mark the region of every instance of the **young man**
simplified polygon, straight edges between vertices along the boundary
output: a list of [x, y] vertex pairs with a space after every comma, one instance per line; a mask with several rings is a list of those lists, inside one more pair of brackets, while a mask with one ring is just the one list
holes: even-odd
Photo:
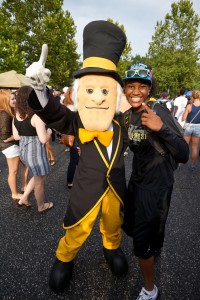
[[170, 112], [172, 111], [172, 107], [171, 102], [169, 98], [169, 94], [167, 92], [163, 92], [161, 95], [161, 99], [157, 102], [159, 103], [166, 106], [169, 110]]
[[[153, 112], [146, 104], [151, 95], [154, 87], [154, 82], [151, 67], [141, 63], [133, 64], [127, 71], [123, 79], [125, 84], [124, 92], [131, 107], [125, 114], [125, 120], [128, 128], [129, 144], [130, 150], [134, 152], [132, 167], [132, 171], [128, 187], [128, 196], [125, 203], [125, 214], [123, 227], [127, 234], [133, 236], [134, 254], [138, 257], [140, 266], [144, 280], [144, 286], [136, 300], [154, 300], [158, 298], [158, 289], [154, 283], [154, 254], [162, 248], [164, 239], [164, 231], [168, 213], [174, 181], [173, 172], [173, 168], [170, 162], [169, 156], [178, 161], [186, 162], [188, 160], [189, 152], [188, 146], [181, 135], [172, 126], [173, 122], [171, 113], [165, 112], [160, 104], [156, 104]], [[166, 150], [167, 154], [163, 156], [157, 151], [150, 141], [149, 136], [150, 133], [155, 135], [160, 141]]]
[[174, 115], [175, 117], [181, 125], [182, 127], [184, 123], [182, 120], [182, 116], [184, 112], [188, 102], [187, 96], [186, 98], [185, 93], [185, 89], [181, 89], [180, 91], [180, 95], [176, 98], [175, 97], [174, 104]]

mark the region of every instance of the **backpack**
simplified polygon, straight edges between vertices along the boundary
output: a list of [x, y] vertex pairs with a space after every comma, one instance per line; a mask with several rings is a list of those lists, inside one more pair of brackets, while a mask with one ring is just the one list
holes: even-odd
[[[172, 116], [172, 119], [178, 134], [180, 134], [183, 138], [184, 134], [184, 130], [183, 128], [175, 117], [169, 110], [166, 105], [166, 102], [157, 102], [152, 106], [151, 107], [151, 108], [154, 112], [155, 108], [154, 109], [155, 105], [159, 105], [163, 108], [163, 112], [164, 110], [166, 114], [167, 112], [167, 114]], [[148, 106], [148, 103], [147, 104]]]

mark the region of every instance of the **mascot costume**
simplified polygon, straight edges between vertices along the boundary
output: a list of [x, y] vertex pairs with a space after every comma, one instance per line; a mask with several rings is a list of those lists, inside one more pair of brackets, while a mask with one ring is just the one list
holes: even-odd
[[56, 259], [51, 270], [49, 284], [51, 289], [60, 293], [69, 283], [73, 272], [74, 260], [79, 250], [90, 234], [99, 213], [101, 210], [100, 223], [100, 231], [102, 235], [104, 257], [114, 275], [121, 276], [127, 273], [128, 265], [125, 256], [120, 247], [122, 234], [121, 227], [123, 219], [121, 214], [126, 188], [124, 161], [123, 154], [127, 146], [125, 129], [122, 125], [122, 118], [118, 112], [122, 91], [123, 82], [116, 69], [119, 60], [126, 43], [126, 36], [118, 26], [106, 21], [93, 21], [84, 27], [83, 38], [83, 67], [74, 73], [75, 80], [73, 88], [73, 98], [76, 104], [77, 111], [73, 112], [54, 100], [46, 85], [49, 80], [50, 72], [45, 66], [48, 50], [47, 45], [43, 45], [41, 56], [39, 61], [32, 64], [26, 71], [26, 75], [34, 88], [29, 97], [29, 105], [48, 126], [64, 133], [72, 133], [77, 137], [81, 153], [73, 183], [73, 187], [63, 226], [66, 230], [66, 235], [60, 239], [56, 254]]

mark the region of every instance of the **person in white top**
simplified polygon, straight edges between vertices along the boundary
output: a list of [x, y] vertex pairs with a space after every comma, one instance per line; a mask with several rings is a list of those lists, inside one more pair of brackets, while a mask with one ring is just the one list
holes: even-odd
[[182, 116], [185, 110], [188, 100], [185, 95], [185, 91], [186, 90], [182, 89], [180, 91], [180, 96], [175, 99], [174, 102], [174, 113], [175, 119], [176, 117], [181, 126], [185, 125], [184, 124], [184, 122], [182, 120]]

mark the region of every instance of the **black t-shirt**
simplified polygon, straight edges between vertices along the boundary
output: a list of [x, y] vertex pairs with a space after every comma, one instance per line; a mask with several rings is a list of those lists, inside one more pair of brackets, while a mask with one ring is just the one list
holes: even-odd
[[134, 154], [132, 165], [132, 172], [130, 180], [141, 187], [148, 190], [164, 188], [173, 184], [174, 181], [173, 172], [170, 165], [167, 160], [158, 153], [148, 140], [147, 132], [145, 128], [141, 124], [141, 120], [140, 122], [142, 112], [136, 114], [132, 109], [128, 131], [129, 141], [129, 146], [131, 150]]

